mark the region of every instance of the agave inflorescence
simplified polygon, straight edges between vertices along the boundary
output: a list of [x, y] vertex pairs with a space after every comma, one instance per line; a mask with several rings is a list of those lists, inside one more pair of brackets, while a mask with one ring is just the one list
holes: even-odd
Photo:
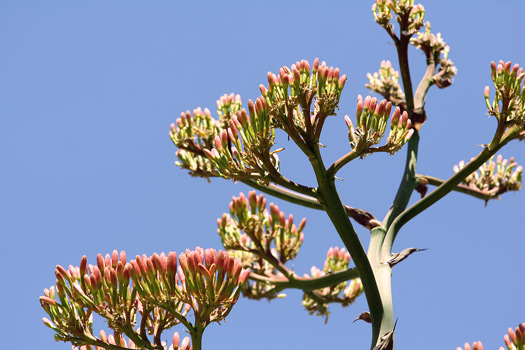
[[[129, 348], [137, 348], [154, 349], [166, 345], [161, 342], [162, 332], [180, 323], [187, 328], [193, 340], [199, 341], [203, 330], [212, 322], [219, 322], [225, 318], [239, 297], [240, 288], [247, 280], [249, 271], [241, 267], [240, 259], [235, 259], [225, 252], [197, 247], [194, 252], [189, 250], [179, 255], [179, 267], [176, 252], [154, 254], [149, 257], [142, 255], [127, 263], [125, 252], [97, 256], [97, 262], [95, 266], [87, 264], [87, 257], [83, 257], [79, 267], [70, 266], [68, 270], [58, 265], [55, 272], [57, 279], [56, 286], [46, 289], [40, 301], [49, 318], [44, 318], [44, 323], [55, 331], [57, 340], [68, 341], [77, 346], [115, 349], [113, 345], [127, 347], [124, 335], [128, 337]], [[115, 334], [108, 336], [103, 331], [96, 337], [93, 332], [93, 314], [97, 314], [107, 321], [108, 326]], [[180, 349], [190, 349], [189, 339], [182, 342]], [[172, 345], [173, 350], [179, 348], [178, 333]], [[190, 321], [187, 317], [190, 310], [194, 313], [194, 322]]]

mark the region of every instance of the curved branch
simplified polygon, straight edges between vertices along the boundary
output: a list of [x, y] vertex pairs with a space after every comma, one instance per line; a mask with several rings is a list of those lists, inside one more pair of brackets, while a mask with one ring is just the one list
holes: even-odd
[[[464, 185], [460, 183], [454, 188], [451, 190], [462, 193], [487, 201], [495, 197], [485, 191], [482, 191], [476, 188], [471, 187]], [[417, 174], [416, 177], [426, 179], [430, 185], [439, 187], [446, 182], [445, 180], [426, 175]]]
[[[250, 180], [241, 180], [241, 182], [260, 191], [295, 204], [301, 205], [305, 207], [320, 210], [324, 210], [323, 206], [316, 198], [291, 191], [273, 184], [270, 184], [266, 186], [259, 185], [256, 181]], [[371, 229], [380, 225], [380, 223], [372, 214], [365, 210], [351, 207], [346, 205], [343, 205], [348, 215], [358, 223], [366, 228]]]
[[269, 283], [283, 289], [287, 288], [292, 289], [300, 289], [304, 291], [310, 291], [327, 287], [359, 277], [359, 273], [357, 268], [351, 268], [344, 271], [340, 271], [320, 277], [312, 278], [293, 276], [289, 278], [282, 276], [268, 277], [259, 275], [254, 273], [250, 273], [249, 278], [259, 282]]

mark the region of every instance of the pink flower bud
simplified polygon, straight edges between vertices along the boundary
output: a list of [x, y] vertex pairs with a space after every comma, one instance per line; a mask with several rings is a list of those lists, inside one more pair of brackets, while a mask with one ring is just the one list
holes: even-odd
[[220, 135], [216, 135], [214, 139], [215, 148], [218, 150], [222, 150], [224, 148], [222, 147], [221, 138], [218, 136]]
[[59, 275], [63, 280], [68, 280], [70, 279], [70, 275], [69, 274], [62, 266], [58, 265], [56, 266], [55, 275], [56, 273], [58, 279]]
[[100, 333], [100, 339], [105, 342], [108, 342], [108, 338], [104, 330], [101, 330]]
[[55, 300], [45, 296], [40, 296], [39, 300], [40, 300], [41, 303], [43, 303], [47, 304], [51, 306], [55, 306], [59, 304]]
[[339, 86], [339, 89], [343, 89], [345, 84], [347, 80], [347, 76], [345, 73], [344, 75], [340, 77], [338, 82]]
[[173, 336], [173, 346], [174, 348], [178, 348], [179, 346], [180, 337], [178, 332], [175, 332]]
[[264, 85], [260, 84], [259, 87], [260, 90], [262, 95], [265, 96], [267, 95], [267, 91], [268, 91], [265, 87]]
[[108, 254], [106, 254], [105, 257], [105, 263], [104, 261], [105, 267], [111, 267], [112, 265], [112, 260], [110, 255]]
[[319, 58], [316, 58], [313, 63], [313, 71], [312, 69], [313, 74], [316, 74], [318, 70], [319, 66]]
[[484, 95], [485, 99], [488, 99], [489, 98], [490, 90], [489, 86], [485, 86], [484, 91]]
[[182, 342], [180, 348], [180, 350], [190, 350], [190, 346], [191, 346], [190, 342], [190, 338], [189, 337], [185, 337]]
[[[361, 116], [364, 108], [362, 99], [360, 100], [358, 100], [358, 101], [356, 109], [356, 115], [359, 121]], [[358, 126], [359, 124], [359, 122], [358, 121]]]
[[513, 347], [513, 345], [510, 339], [508, 334], [505, 334], [504, 336], [504, 340], [508, 349], [512, 349]]
[[517, 344], [517, 338], [515, 333], [513, 329], [511, 328], [508, 329], [508, 333], [510, 337], [510, 338], [514, 344]]
[[127, 261], [127, 259], [125, 251], [121, 251], [120, 254], [120, 261], [125, 265]]
[[177, 268], [177, 256], [176, 252], [170, 252], [168, 253], [167, 268], [167, 272], [172, 276], [176, 274]]
[[145, 275], [147, 274], [147, 270], [146, 263], [141, 256], [137, 255], [135, 259], [137, 267], [139, 268], [138, 275]]
[[240, 274], [238, 283], [242, 285], [243, 284], [247, 281], [248, 277], [249, 277], [250, 271], [249, 269], [243, 269]]
[[250, 116], [255, 116], [255, 107], [253, 102], [250, 98], [250, 100], [248, 100], [248, 107]]
[[97, 265], [100, 271], [103, 271], [104, 269], [104, 259], [102, 255], [101, 254], [97, 254]]
[[111, 259], [112, 258], [111, 262], [112, 262], [111, 266], [114, 268], [115, 268], [118, 262], [119, 257], [118, 252], [117, 250], [113, 250]]

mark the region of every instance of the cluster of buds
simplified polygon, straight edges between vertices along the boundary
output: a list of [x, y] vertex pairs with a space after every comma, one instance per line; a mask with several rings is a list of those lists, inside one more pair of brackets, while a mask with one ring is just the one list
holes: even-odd
[[225, 94], [217, 100], [217, 111], [221, 125], [222, 129], [227, 129], [229, 126], [229, 122], [236, 113], [241, 110], [242, 106], [242, 101], [240, 95], [231, 93], [230, 95]]
[[203, 150], [212, 148], [216, 135], [220, 132], [219, 122], [212, 117], [210, 111], [207, 109], [196, 108], [193, 112], [187, 111], [180, 116], [175, 123], [171, 123], [169, 136], [175, 145], [179, 148], [176, 154], [180, 161], [175, 163], [179, 166], [190, 171], [193, 176], [207, 177], [218, 176], [218, 175], [211, 163], [206, 157]]
[[457, 73], [457, 69], [454, 65], [452, 61], [448, 59], [448, 56], [450, 49], [444, 41], [440, 32], [435, 35], [431, 32], [431, 27], [430, 22], [426, 22], [425, 32], [418, 32], [417, 37], [411, 39], [411, 44], [420, 49], [424, 52], [427, 59], [433, 62], [437, 65], [439, 65], [437, 72], [433, 77], [433, 83], [439, 88], [445, 88], [451, 85], [454, 77]]
[[[330, 313], [328, 307], [328, 303], [339, 303], [343, 306], [347, 306], [354, 302], [357, 297], [362, 293], [363, 289], [360, 278], [356, 278], [346, 282], [342, 282], [338, 284], [313, 291], [309, 293], [305, 293], [303, 297], [303, 304], [309, 313], [321, 316], [325, 316], [326, 321]], [[329, 250], [322, 270], [314, 266], [311, 269], [311, 277], [315, 278], [331, 274], [348, 269], [350, 261], [350, 254], [344, 248], [340, 249], [338, 247], [332, 248], [332, 246]], [[310, 277], [306, 273], [304, 277]]]
[[407, 36], [411, 36], [420, 29], [424, 21], [425, 10], [422, 4], [417, 4], [415, 5], [413, 0], [376, 0], [375, 4], [373, 4], [372, 9], [375, 21], [390, 32], [393, 32], [393, 26], [390, 22], [392, 18], [392, 14], [396, 14], [396, 20], [400, 25], [402, 33]]
[[[273, 126], [284, 129], [288, 134], [303, 137], [307, 135], [319, 134], [325, 118], [331, 115], [335, 115], [341, 94], [347, 79], [347, 75], [340, 75], [339, 68], [329, 67], [324, 61], [320, 63], [317, 57], [311, 66], [307, 60], [302, 60], [292, 65], [291, 69], [285, 66], [280, 69], [278, 75], [268, 72], [268, 87], [260, 86], [261, 93], [267, 104], [273, 117]], [[314, 101], [314, 111], [311, 113], [311, 106]]]
[[376, 98], [366, 97], [364, 101], [361, 95], [359, 95], [356, 110], [357, 122], [355, 128], [349, 116], [345, 116], [345, 121], [349, 130], [349, 141], [357, 156], [364, 156], [369, 153], [378, 152], [387, 152], [392, 154], [400, 149], [412, 136], [414, 132], [406, 110], [401, 114], [400, 108], [396, 107], [391, 119], [390, 132], [385, 145], [375, 148], [371, 147], [378, 144], [385, 132], [393, 103], [383, 100], [378, 103]]
[[230, 94], [221, 96], [217, 103], [219, 120], [214, 119], [208, 109], [197, 108], [191, 113], [187, 111], [171, 125], [170, 138], [179, 149], [176, 154], [179, 160], [176, 164], [190, 171], [191, 175], [209, 178], [216, 176], [237, 180], [244, 180], [248, 179], [257, 180], [262, 184], [268, 184], [268, 175], [279, 171], [279, 160], [275, 152], [270, 152], [274, 138], [274, 131], [270, 124], [270, 117], [268, 107], [262, 96], [254, 102], [248, 101], [249, 114], [242, 108], [242, 102], [239, 95]]
[[367, 76], [369, 83], [365, 85], [369, 89], [382, 95], [385, 99], [394, 103], [394, 105], [399, 105], [405, 98], [404, 94], [399, 83], [399, 72], [393, 69], [390, 60], [382, 60], [379, 71], [372, 74], [368, 73]]
[[[89, 265], [85, 256], [81, 259], [80, 267], [69, 266], [69, 271], [58, 265], [55, 271], [57, 285], [44, 290], [44, 296], [40, 297], [40, 303], [50, 318], [43, 318], [44, 323], [56, 332], [55, 339], [70, 342], [76, 346], [94, 346], [106, 349], [117, 349], [113, 345], [131, 348], [149, 348], [163, 346], [160, 341], [162, 332], [180, 323], [184, 325], [193, 336], [196, 328], [201, 331], [212, 322], [218, 322], [225, 318], [239, 297], [240, 288], [247, 280], [249, 271], [242, 268], [240, 260], [232, 257], [226, 252], [209, 249], [196, 248], [196, 250], [180, 254], [178, 267], [176, 253], [136, 256], [136, 259], [127, 262], [125, 252], [97, 256], [97, 266]], [[103, 331], [98, 337], [93, 334], [93, 314], [97, 314], [106, 320], [109, 327], [114, 331], [114, 335], [107, 336]], [[179, 348], [178, 335], [172, 346], [175, 349], [190, 349], [188, 340], [184, 340]], [[193, 324], [185, 317], [192, 309], [195, 319]], [[135, 328], [139, 314], [140, 326]], [[123, 335], [130, 339], [127, 345]], [[148, 336], [153, 336], [153, 343]]]
[[235, 114], [229, 122], [229, 128], [221, 130], [214, 140], [214, 148], [203, 150], [207, 157], [214, 165], [222, 177], [237, 180], [251, 179], [257, 180], [262, 184], [267, 184], [269, 175], [279, 171], [279, 159], [276, 152], [272, 152], [271, 148], [274, 144], [275, 132], [271, 125], [271, 118], [268, 105], [263, 97], [259, 97], [254, 104], [250, 99], [248, 103], [249, 116], [244, 108]]
[[[230, 215], [225, 213], [218, 221], [218, 232], [222, 240], [224, 247], [236, 257], [240, 258], [244, 267], [250, 268], [254, 273], [261, 276], [272, 277], [277, 275], [287, 261], [294, 259], [298, 253], [304, 238], [303, 230], [307, 219], [302, 219], [298, 226], [295, 225], [293, 215], [286, 216], [275, 204], [270, 203], [270, 211], [266, 207], [266, 199], [261, 195], [257, 196], [255, 191], [251, 191], [247, 197], [242, 193], [237, 197], [233, 197], [230, 206]], [[270, 298], [276, 296], [266, 293], [271, 287], [267, 284], [255, 281], [252, 285], [244, 286], [243, 293], [247, 296], [253, 298]]]
[[495, 116], [498, 120], [498, 129], [502, 129], [503, 133], [507, 127], [517, 126], [519, 130], [523, 133], [525, 125], [525, 87], [523, 87], [523, 80], [525, 76], [523, 68], [516, 64], [513, 67], [511, 62], [506, 62], [500, 61], [498, 65], [491, 61], [491, 74], [495, 89], [495, 97], [492, 103], [489, 102], [490, 88], [487, 86], [484, 91], [484, 95], [488, 110], [489, 115]]
[[[506, 346], [507, 350], [525, 350], [525, 323], [523, 323], [514, 329], [510, 328], [508, 330], [508, 334], [505, 334], [504, 339]], [[500, 350], [506, 350], [502, 347], [500, 347]]]
[[[490, 198], [496, 198], [500, 195], [506, 192], [519, 190], [522, 186], [522, 181], [523, 167], [518, 165], [512, 156], [509, 160], [503, 159], [502, 155], [498, 155], [495, 162], [493, 156], [475, 172], [471, 174], [463, 180], [463, 184], [471, 188], [482, 192], [490, 196]], [[465, 166], [465, 162], [463, 161], [453, 167], [454, 172], [456, 173]]]
[[464, 348], [458, 347], [457, 350], [483, 350], [483, 346], [481, 342], [482, 341], [480, 341], [472, 343], [472, 347], [469, 343], [465, 343], [464, 346]]

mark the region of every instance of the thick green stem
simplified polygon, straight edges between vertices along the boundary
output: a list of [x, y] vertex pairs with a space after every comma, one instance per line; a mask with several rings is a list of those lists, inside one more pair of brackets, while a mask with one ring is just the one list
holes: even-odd
[[391, 284], [391, 267], [387, 264], [381, 264], [381, 249], [386, 233], [385, 229], [382, 227], [377, 227], [371, 230], [371, 237], [368, 251], [368, 255], [377, 283], [381, 298], [383, 310], [383, 315], [380, 326], [380, 335], [384, 334], [392, 329], [394, 324], [394, 320]]
[[419, 139], [419, 134], [416, 130], [408, 143], [405, 167], [403, 176], [393, 203], [389, 211], [385, 217], [382, 224], [387, 230], [394, 220], [407, 206], [416, 184], [417, 179], [416, 174], [417, 159]]
[[316, 156], [310, 159], [319, 185], [318, 189], [319, 199], [321, 202], [345, 246], [352, 257], [357, 268], [361, 279], [372, 319], [372, 342], [371, 349], [375, 346], [380, 334], [381, 323], [383, 318], [383, 310], [381, 298], [372, 267], [365, 252], [357, 234], [354, 229], [349, 219], [344, 206], [340, 199], [335, 186], [334, 181], [329, 179], [320, 154], [318, 147], [313, 150]]
[[192, 347], [193, 350], [202, 350], [202, 337], [204, 330], [205, 327], [201, 326], [202, 325], [198, 325], [193, 327], [190, 331]]

